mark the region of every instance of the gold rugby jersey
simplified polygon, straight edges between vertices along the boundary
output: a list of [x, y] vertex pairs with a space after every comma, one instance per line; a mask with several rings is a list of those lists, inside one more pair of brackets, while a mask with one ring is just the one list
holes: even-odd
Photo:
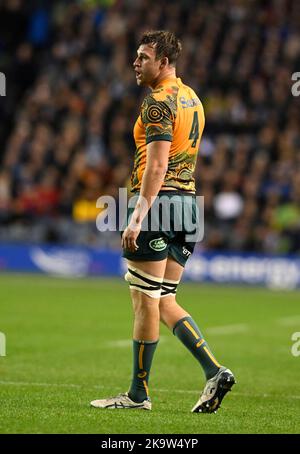
[[195, 92], [189, 87], [183, 84], [180, 78], [168, 78], [160, 83], [143, 101], [140, 114], [135, 124], [133, 133], [136, 146], [134, 161], [134, 168], [131, 177], [131, 190], [134, 192], [140, 189], [142, 177], [146, 166], [146, 147], [150, 142], [164, 140], [172, 142], [169, 154], [168, 168], [162, 187], [173, 187], [182, 190], [195, 191], [195, 181], [193, 177], [200, 142], [205, 122], [203, 107]]

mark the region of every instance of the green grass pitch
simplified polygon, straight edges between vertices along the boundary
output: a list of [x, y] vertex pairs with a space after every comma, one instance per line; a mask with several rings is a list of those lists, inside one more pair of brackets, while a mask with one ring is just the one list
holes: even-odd
[[107, 397], [128, 389], [131, 373], [131, 348], [132, 312], [127, 284], [120, 279], [85, 279], [75, 280], [29, 275], [17, 275], [1, 274], [0, 279], [0, 331], [6, 335], [6, 356], [0, 357], [0, 433], [88, 433], [107, 434], [142, 433], [146, 434], [257, 433], [299, 433], [300, 409], [300, 384], [299, 380], [300, 358], [292, 355], [292, 334], [300, 329], [300, 292], [276, 292], [255, 288], [216, 286], [182, 283], [178, 292], [178, 300], [193, 316], [219, 361], [235, 372], [238, 383], [223, 401], [222, 407], [217, 414], [207, 415], [189, 413], [204, 383], [204, 375], [193, 357], [165, 327], [161, 327], [161, 340], [155, 355], [150, 380], [150, 392], [153, 403], [153, 412], [140, 411], [102, 410], [91, 408], [88, 403], [95, 398]]

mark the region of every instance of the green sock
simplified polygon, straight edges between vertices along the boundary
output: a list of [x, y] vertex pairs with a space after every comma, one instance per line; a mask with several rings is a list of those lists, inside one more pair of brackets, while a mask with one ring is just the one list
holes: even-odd
[[131, 386], [128, 393], [129, 397], [135, 402], [141, 402], [148, 397], [148, 385], [150, 370], [154, 353], [156, 349], [158, 342], [142, 341], [133, 340], [133, 376]]
[[204, 371], [207, 380], [213, 377], [218, 371], [221, 366], [216, 360], [212, 354], [199, 329], [197, 325], [191, 317], [184, 317], [177, 322], [173, 328], [173, 332], [181, 341], [195, 357], [201, 365]]

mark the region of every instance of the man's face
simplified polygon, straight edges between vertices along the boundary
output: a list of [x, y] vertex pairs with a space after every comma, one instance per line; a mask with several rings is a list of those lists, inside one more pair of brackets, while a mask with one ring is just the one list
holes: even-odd
[[137, 57], [133, 64], [134, 69], [136, 74], [137, 85], [150, 86], [150, 87], [154, 84], [160, 73], [161, 65], [161, 60], [156, 60], [156, 55], [154, 46], [148, 45], [143, 45], [138, 48], [137, 53]]

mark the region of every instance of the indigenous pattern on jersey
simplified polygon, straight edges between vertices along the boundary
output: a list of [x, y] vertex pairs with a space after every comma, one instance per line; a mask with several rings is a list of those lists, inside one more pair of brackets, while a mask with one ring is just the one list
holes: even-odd
[[134, 162], [134, 167], [131, 178], [131, 187], [132, 191], [140, 190], [142, 177], [146, 166], [146, 147], [150, 142], [163, 140], [172, 142], [169, 154], [168, 168], [162, 187], [172, 187], [183, 190], [195, 191], [195, 182], [193, 177], [200, 141], [204, 126], [204, 114], [202, 104], [193, 90], [182, 83], [180, 78], [171, 78], [163, 81], [144, 99], [139, 116], [134, 127], [134, 136], [136, 147]]

